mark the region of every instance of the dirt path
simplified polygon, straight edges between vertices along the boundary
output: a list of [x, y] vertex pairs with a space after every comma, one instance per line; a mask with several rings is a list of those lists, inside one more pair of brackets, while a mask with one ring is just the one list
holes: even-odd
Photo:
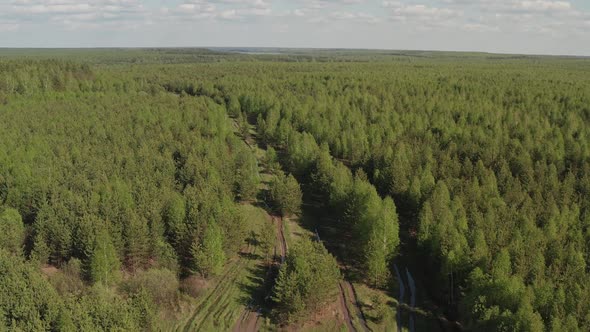
[[258, 312], [254, 312], [246, 308], [242, 314], [232, 330], [234, 332], [255, 332], [259, 330], [261, 321]]
[[284, 233], [283, 223], [283, 219], [280, 217], [274, 217], [273, 215], [273, 223], [277, 225], [277, 238], [280, 242], [279, 248], [280, 250], [280, 258], [281, 264], [283, 263], [286, 258], [286, 256], [288, 248], [286, 240]]
[[[243, 311], [235, 325], [232, 331], [237, 332], [254, 332], [259, 330], [260, 324], [260, 316], [256, 307], [248, 306]], [[282, 218], [273, 216], [272, 215], [273, 225], [276, 225], [276, 237], [278, 241], [275, 245], [275, 255], [278, 251], [278, 256], [281, 264], [283, 263], [286, 257], [287, 247], [286, 241], [283, 230]]]
[[369, 328], [367, 324], [364, 316], [361, 310], [356, 293], [351, 283], [343, 279], [340, 284], [341, 290], [347, 294], [346, 299], [348, 299], [348, 303], [354, 308], [354, 313], [360, 322], [364, 331], [369, 331]]
[[345, 293], [345, 289], [343, 286], [344, 281], [341, 281], [339, 284], [340, 293], [339, 294], [341, 311], [349, 331], [353, 331], [357, 332], [353, 325], [351, 315], [348, 307]]
[[[238, 332], [253, 332], [258, 331], [261, 322], [260, 320], [260, 316], [256, 308], [250, 306], [245, 308], [231, 331]], [[277, 242], [275, 246], [275, 251], [278, 251], [279, 258], [281, 265], [285, 260], [288, 246], [285, 237], [283, 227], [283, 221], [281, 217], [272, 216], [273, 225], [276, 225]]]

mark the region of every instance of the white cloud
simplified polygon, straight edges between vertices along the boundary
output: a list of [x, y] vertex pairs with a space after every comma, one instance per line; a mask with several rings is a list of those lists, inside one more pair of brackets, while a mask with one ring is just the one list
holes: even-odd
[[[41, 34], [52, 29], [57, 29], [50, 39], [66, 38], [59, 34], [64, 28], [72, 30], [85, 29], [89, 32], [111, 31], [104, 39], [113, 38], [112, 30], [133, 31], [149, 27], [153, 28], [152, 33], [165, 35], [162, 41], [181, 40], [190, 29], [211, 30], [216, 34], [204, 34], [221, 42], [234, 40], [241, 30], [258, 31], [258, 35], [247, 35], [254, 40], [270, 35], [282, 37], [275, 39], [284, 44], [298, 39], [301, 44], [321, 39], [329, 43], [341, 37], [343, 43], [351, 43], [351, 47], [367, 43], [371, 39], [383, 41], [382, 47], [387, 47], [392, 40], [399, 39], [418, 40], [435, 45], [441, 45], [459, 43], [461, 37], [474, 39], [464, 47], [469, 49], [473, 43], [493, 35], [498, 45], [504, 45], [503, 40], [519, 39], [509, 46], [526, 47], [531, 39], [546, 40], [542, 45], [548, 47], [561, 41], [576, 40], [572, 45], [590, 50], [587, 33], [590, 29], [590, 12], [579, 8], [574, 0], [174, 0], [85, 0], [0, 0], [0, 36], [3, 41], [14, 36], [21, 36], [20, 41], [36, 37], [18, 31], [36, 31]], [[153, 36], [147, 33], [139, 36], [145, 40]], [[351, 36], [359, 34], [356, 45]], [[244, 34], [238, 43], [244, 45]], [[283, 38], [282, 34], [288, 34], [289, 38]]]
[[447, 8], [430, 7], [430, 6], [420, 4], [418, 5], [407, 5], [397, 1], [383, 1], [382, 6], [389, 10], [390, 18], [396, 21], [417, 21], [426, 22], [431, 25], [441, 25], [449, 22], [449, 21], [462, 15], [462, 12], [458, 10]]
[[352, 21], [368, 23], [379, 23], [381, 20], [377, 17], [373, 15], [365, 13], [359, 12], [361, 13], [347, 12], [340, 11], [331, 13], [328, 17], [332, 19], [339, 20]]

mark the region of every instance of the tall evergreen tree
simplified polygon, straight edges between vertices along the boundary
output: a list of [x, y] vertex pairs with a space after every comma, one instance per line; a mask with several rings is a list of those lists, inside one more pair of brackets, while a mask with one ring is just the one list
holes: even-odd
[[203, 238], [196, 238], [191, 247], [191, 251], [193, 258], [193, 270], [199, 273], [206, 277], [219, 274], [221, 271], [225, 262], [225, 254], [223, 248], [223, 241], [221, 229], [219, 227], [215, 222], [209, 222], [206, 227], [202, 237]]
[[94, 283], [98, 283], [108, 285], [115, 281], [119, 276], [120, 262], [114, 246], [106, 229], [100, 229], [96, 237], [93, 250], [89, 259], [88, 273], [90, 278]]
[[12, 253], [20, 255], [22, 252], [25, 236], [25, 228], [21, 217], [18, 211], [14, 209], [7, 208], [2, 211], [2, 207], [0, 207], [0, 248]]

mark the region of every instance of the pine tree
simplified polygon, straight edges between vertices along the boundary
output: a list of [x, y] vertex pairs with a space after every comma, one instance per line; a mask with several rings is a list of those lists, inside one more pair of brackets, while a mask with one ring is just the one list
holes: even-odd
[[143, 219], [134, 214], [130, 214], [124, 229], [125, 249], [126, 265], [133, 270], [141, 268], [146, 264], [150, 251], [150, 239], [149, 228], [146, 220]]
[[237, 154], [236, 161], [236, 179], [235, 188], [240, 200], [247, 201], [255, 199], [260, 181], [260, 176], [258, 170], [258, 163], [255, 156], [249, 151], [244, 149]]
[[94, 283], [98, 283], [106, 285], [110, 284], [118, 278], [119, 274], [120, 262], [117, 256], [115, 248], [106, 229], [99, 230], [94, 244], [94, 248], [90, 256], [89, 267], [89, 277]]
[[182, 242], [182, 238], [186, 233], [186, 227], [185, 223], [186, 213], [186, 206], [184, 197], [178, 193], [174, 192], [168, 200], [164, 208], [163, 217], [165, 228], [165, 234], [170, 242], [174, 245], [174, 246], [178, 251]]
[[297, 213], [300, 211], [302, 202], [302, 193], [299, 184], [295, 178], [290, 173], [287, 177], [283, 174], [278, 174], [271, 183], [270, 193], [271, 191], [271, 197], [276, 207], [283, 216], [289, 216]]
[[22, 248], [24, 243], [25, 231], [24, 225], [21, 217], [18, 211], [14, 209], [8, 208], [2, 211], [0, 206], [0, 248], [17, 255], [22, 254]]
[[223, 250], [223, 240], [221, 230], [214, 221], [207, 224], [207, 225], [201, 239], [196, 238], [191, 247], [191, 252], [193, 259], [193, 270], [201, 274], [206, 277], [220, 273], [225, 262], [225, 254]]
[[330, 255], [320, 242], [313, 242], [309, 239], [303, 237], [288, 254], [285, 263], [281, 265], [273, 290], [272, 300], [277, 304], [277, 312], [280, 319], [287, 322], [293, 321], [309, 312], [316, 310], [333, 296], [336, 290], [336, 286], [341, 278], [337, 263], [334, 257]]
[[370, 233], [367, 245], [365, 251], [367, 270], [368, 275], [375, 285], [383, 285], [388, 276], [389, 270], [389, 264], [399, 243], [399, 227], [395, 204], [391, 198], [387, 197], [381, 203], [380, 210], [376, 218], [370, 222]]

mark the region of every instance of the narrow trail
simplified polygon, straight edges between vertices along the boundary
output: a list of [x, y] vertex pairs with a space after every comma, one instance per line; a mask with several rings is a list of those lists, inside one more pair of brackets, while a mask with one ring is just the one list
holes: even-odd
[[339, 289], [340, 291], [339, 295], [341, 311], [344, 317], [347, 326], [349, 331], [353, 331], [355, 332], [357, 331], [353, 324], [350, 312], [348, 307], [346, 303], [346, 299], [345, 292], [343, 285], [344, 281], [339, 282]]
[[[357, 318], [361, 326], [361, 330], [367, 332], [372, 330], [367, 325], [366, 319], [362, 311], [355, 288], [349, 280], [347, 280], [346, 275], [348, 268], [344, 262], [340, 262], [341, 264], [340, 269], [344, 277], [339, 283], [340, 295], [340, 302], [341, 310], [345, 317], [348, 328], [351, 331], [356, 331], [360, 330], [353, 324], [353, 317]], [[316, 234], [319, 236], [316, 228]]]
[[[342, 280], [338, 285], [340, 290], [339, 297], [340, 309], [346, 322], [347, 327], [349, 331], [359, 332], [359, 328], [355, 327], [353, 317], [357, 317], [360, 322], [362, 331], [370, 331], [367, 324], [364, 316], [360, 308], [357, 296], [351, 283], [346, 280]], [[248, 332], [253, 332], [258, 330], [260, 321], [258, 314], [252, 306], [244, 309], [232, 331], [239, 332], [245, 331]], [[275, 255], [278, 255], [281, 264], [285, 262], [286, 257], [288, 250], [288, 246], [284, 231], [284, 218], [272, 215], [273, 224], [276, 225], [276, 237], [278, 242], [275, 246]], [[257, 146], [256, 138], [250, 137], [242, 137], [242, 139], [248, 147], [254, 151]], [[239, 126], [234, 119], [234, 127], [237, 133]]]
[[[247, 306], [243, 311], [235, 325], [232, 331], [237, 332], [254, 332], [259, 330], [261, 322], [258, 310], [253, 306]], [[275, 246], [275, 253], [278, 246], [279, 255], [278, 256], [280, 264], [284, 263], [286, 258], [287, 248], [288, 248], [283, 228], [283, 221], [281, 217], [272, 216], [273, 224], [276, 225], [276, 231], [278, 243]]]
[[[233, 328], [232, 331], [237, 332], [254, 332], [259, 330], [261, 322], [259, 310], [254, 306], [248, 305], [243, 311]], [[285, 261], [288, 248], [283, 228], [283, 218], [272, 215], [272, 222], [276, 229], [276, 235], [277, 243], [275, 243], [275, 256], [278, 252], [279, 261], [281, 265]], [[251, 137], [241, 137], [244, 143], [255, 153], [257, 146], [256, 140]], [[234, 118], [233, 124], [237, 135], [239, 127]], [[257, 165], [260, 165], [261, 161], [257, 159]], [[251, 139], [254, 142], [250, 142]]]
[[245, 309], [237, 322], [232, 330], [234, 332], [254, 332], [259, 330], [261, 322], [259, 314], [250, 310]]
[[357, 296], [353, 286], [349, 281], [343, 280], [340, 284], [341, 290], [347, 294], [346, 298], [349, 299], [349, 303], [353, 306], [356, 316], [359, 320], [361, 324], [364, 331], [370, 331], [365, 319], [364, 315], [361, 310]]
[[274, 217], [273, 215], [273, 223], [277, 225], [277, 239], [279, 239], [280, 243], [280, 257], [281, 263], [284, 263], [286, 256], [288, 248], [286, 240], [284, 233], [283, 220], [283, 218], [279, 217]]

